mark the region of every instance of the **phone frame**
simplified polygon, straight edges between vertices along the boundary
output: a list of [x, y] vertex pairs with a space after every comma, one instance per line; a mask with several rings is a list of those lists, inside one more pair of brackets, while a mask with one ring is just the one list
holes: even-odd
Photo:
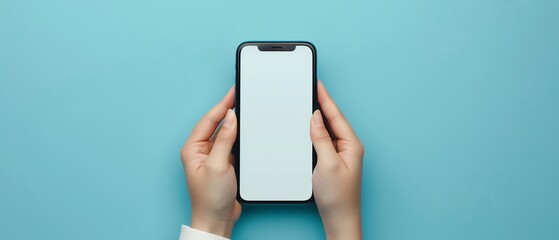
[[[281, 200], [275, 201], [260, 201], [246, 200], [241, 197], [240, 192], [241, 188], [240, 183], [240, 160], [240, 146], [241, 142], [240, 135], [241, 128], [240, 127], [240, 122], [242, 121], [240, 111], [241, 107], [240, 102], [240, 89], [241, 81], [240, 76], [241, 52], [244, 47], [249, 46], [258, 46], [259, 49], [267, 49], [264, 51], [290, 51], [288, 50], [283, 50], [272, 46], [282, 46], [286, 47], [299, 46], [306, 46], [310, 48], [312, 53], [312, 109], [311, 114], [319, 108], [317, 92], [316, 55], [316, 48], [312, 43], [305, 41], [246, 41], [239, 45], [236, 52], [236, 69], [235, 92], [235, 111], [237, 118], [237, 132], [238, 132], [235, 143], [233, 147], [233, 152], [235, 159], [234, 167], [236, 176], [237, 186], [237, 199], [240, 203], [249, 204], [286, 204], [309, 203], [314, 202], [314, 193], [311, 193], [310, 199], [298, 201], [285, 201]], [[312, 170], [313, 172], [317, 161], [317, 157], [314, 145], [312, 145]], [[309, 120], [309, 125], [310, 123], [310, 117]]]

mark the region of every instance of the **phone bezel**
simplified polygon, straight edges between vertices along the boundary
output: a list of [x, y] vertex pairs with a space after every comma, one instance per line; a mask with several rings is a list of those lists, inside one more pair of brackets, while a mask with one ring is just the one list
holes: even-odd
[[[240, 192], [241, 188], [240, 183], [240, 160], [240, 141], [241, 143], [240, 134], [241, 129], [240, 126], [241, 117], [240, 112], [240, 87], [241, 83], [240, 74], [241, 52], [244, 47], [249, 46], [258, 46], [260, 50], [260, 45], [267, 45], [265, 46], [275, 45], [306, 46], [310, 48], [312, 52], [312, 97], [313, 101], [311, 114], [319, 108], [317, 93], [316, 58], [316, 49], [314, 45], [307, 41], [246, 41], [239, 45], [236, 52], [236, 69], [235, 92], [235, 111], [237, 118], [237, 126], [238, 134], [233, 149], [233, 153], [235, 158], [235, 162], [234, 166], [235, 170], [237, 185], [237, 199], [240, 203], [249, 204], [286, 204], [309, 203], [314, 202], [314, 193], [311, 193], [310, 198], [306, 200], [284, 201], [283, 200], [263, 201], [246, 200], [241, 197]], [[317, 157], [315, 149], [313, 144], [312, 149], [312, 170], [314, 171], [316, 165]], [[265, 50], [268, 51], [286, 51], [284, 50]]]

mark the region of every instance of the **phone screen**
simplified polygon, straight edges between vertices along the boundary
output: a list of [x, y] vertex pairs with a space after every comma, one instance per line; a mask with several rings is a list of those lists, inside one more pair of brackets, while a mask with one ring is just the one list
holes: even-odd
[[271, 48], [266, 48], [259, 49], [258, 45], [249, 45], [240, 48], [238, 60], [238, 78], [239, 89], [237, 103], [239, 120], [238, 149], [238, 158], [239, 196], [246, 201], [307, 201], [312, 195], [312, 179], [313, 157], [312, 143], [309, 135], [310, 121], [314, 108], [314, 95], [313, 90], [315, 82], [314, 69], [314, 48], [308, 45], [297, 45], [290, 51], [275, 51]]

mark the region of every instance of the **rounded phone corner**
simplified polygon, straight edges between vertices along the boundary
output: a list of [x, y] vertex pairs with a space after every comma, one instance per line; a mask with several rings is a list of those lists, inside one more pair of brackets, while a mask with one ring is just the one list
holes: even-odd
[[237, 195], [236, 199], [240, 204], [244, 204], [248, 202], [239, 195]]
[[314, 195], [311, 189], [309, 197], [305, 200], [300, 201], [303, 203], [310, 203], [314, 202]]
[[312, 52], [316, 52], [316, 48], [314, 44], [312, 42], [306, 41], [300, 41], [302, 42], [298, 42], [298, 44], [309, 47], [312, 51]]
[[238, 190], [236, 198], [237, 200], [240, 204], [244, 204], [249, 202], [251, 202], [243, 198], [241, 192]]
[[249, 46], [254, 44], [256, 42], [250, 41], [245, 41], [243, 42], [242, 42], [238, 45], [237, 50], [237, 55], [239, 55], [244, 47]]

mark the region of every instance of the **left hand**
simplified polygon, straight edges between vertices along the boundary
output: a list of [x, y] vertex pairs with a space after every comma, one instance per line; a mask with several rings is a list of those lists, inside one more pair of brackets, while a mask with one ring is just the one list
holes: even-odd
[[[191, 227], [203, 231], [230, 238], [233, 227], [241, 213], [241, 205], [236, 199], [237, 186], [231, 151], [237, 135], [237, 118], [231, 109], [234, 105], [234, 86], [219, 103], [204, 116], [194, 128], [181, 151], [181, 156], [187, 179], [191, 202]], [[217, 127], [223, 119], [222, 125], [216, 137], [212, 139]]]

